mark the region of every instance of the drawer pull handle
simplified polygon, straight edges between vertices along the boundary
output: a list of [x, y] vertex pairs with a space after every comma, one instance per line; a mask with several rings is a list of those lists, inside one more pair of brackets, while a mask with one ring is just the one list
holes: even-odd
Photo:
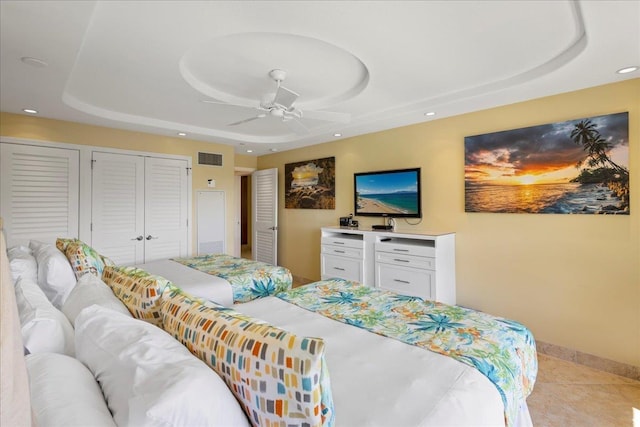
[[408, 281], [398, 279], [394, 279], [395, 282], [397, 282], [405, 284], [410, 284], [410, 282]]
[[394, 259], [394, 261], [398, 262], [402, 262], [409, 263], [410, 261], [406, 259]]
[[409, 249], [403, 249], [395, 248], [392, 250], [399, 252], [409, 252]]
[[334, 267], [335, 270], [344, 271], [346, 270], [343, 268], [338, 267]]
[[343, 245], [346, 243], [339, 241], [335, 241], [332, 243], [337, 244]]
[[346, 252], [342, 250], [334, 250], [335, 253], [340, 253], [344, 254]]

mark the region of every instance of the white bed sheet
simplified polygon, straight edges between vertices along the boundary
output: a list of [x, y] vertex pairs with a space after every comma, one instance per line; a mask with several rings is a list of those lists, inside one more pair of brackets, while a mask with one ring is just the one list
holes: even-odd
[[134, 265], [134, 267], [140, 268], [150, 273], [164, 277], [183, 290], [191, 295], [213, 301], [224, 306], [229, 307], [233, 306], [233, 292], [230, 283], [225, 279], [202, 272], [171, 260], [156, 260], [148, 263]]
[[338, 322], [288, 303], [274, 297], [268, 297], [233, 307], [238, 311], [267, 321], [272, 324], [297, 334], [324, 338], [326, 345], [325, 356], [329, 372], [336, 417], [336, 427], [373, 426], [388, 427], [443, 426], [504, 426], [504, 407], [497, 388], [483, 375], [475, 369], [448, 357]]

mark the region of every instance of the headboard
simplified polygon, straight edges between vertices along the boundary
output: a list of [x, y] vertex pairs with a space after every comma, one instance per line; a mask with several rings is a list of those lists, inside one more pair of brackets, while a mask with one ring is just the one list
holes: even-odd
[[[32, 420], [28, 378], [24, 356], [24, 349], [22, 339], [13, 283], [10, 273], [5, 237], [3, 230], [0, 234], [0, 365], [0, 426], [33, 426]], [[0, 217], [0, 230], [2, 230], [2, 221]]]

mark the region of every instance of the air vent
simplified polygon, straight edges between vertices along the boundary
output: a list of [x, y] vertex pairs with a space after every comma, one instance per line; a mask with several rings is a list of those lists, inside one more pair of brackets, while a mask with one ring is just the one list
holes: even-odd
[[222, 166], [222, 155], [215, 153], [210, 153], [198, 152], [198, 163], [199, 165]]

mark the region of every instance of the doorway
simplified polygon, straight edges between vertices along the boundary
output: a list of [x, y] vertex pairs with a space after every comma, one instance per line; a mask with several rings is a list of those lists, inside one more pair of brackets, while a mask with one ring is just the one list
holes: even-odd
[[250, 168], [235, 167], [235, 174], [236, 213], [235, 246], [234, 256], [240, 257], [248, 259], [252, 259], [252, 215], [251, 217], [252, 209], [251, 204], [252, 196], [251, 175], [256, 169]]

